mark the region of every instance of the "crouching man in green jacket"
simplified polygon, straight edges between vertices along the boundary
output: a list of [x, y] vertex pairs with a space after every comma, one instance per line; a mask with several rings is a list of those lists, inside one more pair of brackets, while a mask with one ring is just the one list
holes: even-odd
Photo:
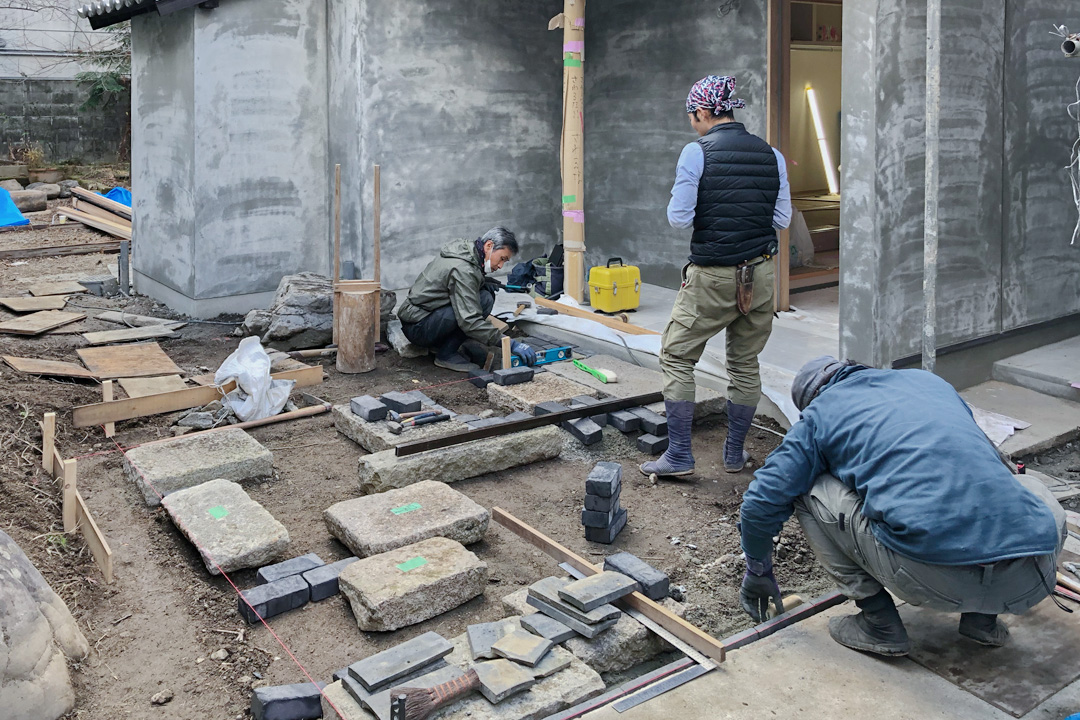
[[[443, 246], [438, 257], [432, 260], [417, 278], [397, 313], [405, 335], [412, 344], [432, 350], [435, 354], [435, 366], [464, 373], [478, 367], [459, 353], [461, 345], [469, 338], [488, 346], [498, 346], [503, 335], [486, 320], [494, 304], [494, 290], [484, 282], [486, 275], [497, 271], [520, 250], [514, 233], [503, 227], [495, 227], [476, 240], [458, 239]], [[511, 346], [511, 351], [529, 365], [534, 365], [536, 354], [527, 344], [514, 340]]]

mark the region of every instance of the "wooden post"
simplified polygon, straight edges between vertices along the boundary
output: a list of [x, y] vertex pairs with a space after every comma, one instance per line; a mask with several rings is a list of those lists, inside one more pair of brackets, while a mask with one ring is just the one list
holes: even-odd
[[375, 342], [381, 341], [381, 170], [380, 165], [374, 164], [373, 234], [373, 275], [375, 282], [380, 284], [379, 292], [376, 298], [376, 309]]
[[504, 336], [501, 341], [502, 367], [504, 369], [510, 369], [512, 365], [511, 338]]
[[73, 532], [77, 529], [77, 524], [76, 473], [76, 459], [63, 460], [62, 512], [64, 532], [68, 533]]
[[332, 340], [336, 345], [338, 336], [339, 316], [338, 308], [339, 302], [339, 292], [336, 285], [340, 279], [340, 251], [341, 229], [341, 203], [340, 199], [341, 183], [341, 165], [336, 163], [335, 168], [334, 215], [334, 248], [332, 284], [333, 296], [333, 309]]
[[[786, 153], [789, 146], [788, 139], [790, 119], [789, 101], [790, 97], [790, 0], [769, 0], [767, 21], [768, 29], [767, 51], [768, 57], [767, 87], [768, 107], [767, 141], [782, 153]], [[790, 230], [777, 230], [778, 244], [774, 281], [774, 311], [790, 311]]]
[[360, 292], [338, 292], [339, 306], [336, 315], [340, 317], [336, 366], [339, 372], [351, 374], [369, 372], [375, 369], [374, 345], [375, 341], [375, 329], [378, 325], [377, 308], [378, 290]]
[[[102, 383], [102, 388], [103, 402], [108, 402], [113, 400], [113, 387], [112, 380], [104, 380]], [[106, 437], [111, 439], [115, 434], [115, 423], [109, 422], [104, 424], [104, 432]]]
[[54, 412], [44, 413], [43, 421], [41, 424], [43, 437], [42, 444], [42, 465], [46, 472], [52, 476], [61, 469], [53, 467], [53, 461], [55, 442], [56, 414]]
[[564, 0], [564, 12], [549, 23], [549, 29], [563, 28], [563, 117], [560, 153], [562, 188], [564, 263], [564, 291], [579, 302], [584, 302], [584, 176], [583, 172], [584, 154], [584, 16], [585, 0]]

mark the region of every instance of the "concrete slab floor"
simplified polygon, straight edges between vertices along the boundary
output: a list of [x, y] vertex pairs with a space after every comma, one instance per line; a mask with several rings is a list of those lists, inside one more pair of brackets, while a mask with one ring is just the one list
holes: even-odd
[[1017, 431], [999, 447], [1003, 452], [1014, 458], [1049, 449], [1080, 436], [1080, 404], [1036, 392], [1030, 389], [997, 381], [989, 381], [964, 390], [960, 394], [967, 402], [976, 407], [1031, 423], [1031, 427]]
[[993, 379], [1017, 384], [1044, 393], [1069, 400], [1080, 401], [1080, 390], [1072, 387], [1071, 383], [1080, 381], [1080, 370], [1077, 365], [1080, 360], [1080, 337], [1074, 337], [1000, 360], [993, 365]]

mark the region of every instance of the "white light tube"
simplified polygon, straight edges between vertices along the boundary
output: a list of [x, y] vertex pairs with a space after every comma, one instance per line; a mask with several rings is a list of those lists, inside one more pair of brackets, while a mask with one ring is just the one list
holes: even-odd
[[826, 173], [829, 192], [834, 195], [839, 194], [839, 187], [836, 169], [832, 161], [819, 111], [815, 93], [812, 87], [807, 86], [806, 91], [821, 155], [822, 160]]

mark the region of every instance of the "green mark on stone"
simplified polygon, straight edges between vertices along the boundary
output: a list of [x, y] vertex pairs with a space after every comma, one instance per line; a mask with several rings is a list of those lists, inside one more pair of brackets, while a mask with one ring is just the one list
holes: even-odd
[[427, 564], [427, 560], [420, 556], [418, 556], [396, 566], [400, 571], [405, 572], [415, 569]]
[[572, 203], [576, 201], [576, 195], [562, 195], [562, 203]]
[[416, 510], [421, 509], [421, 504], [414, 502], [412, 503], [395, 508], [392, 508], [391, 511], [393, 514], [398, 515], [410, 512]]
[[220, 519], [223, 518], [229, 514], [229, 511], [223, 506], [217, 506], [212, 508], [208, 509], [209, 514], [216, 519]]

